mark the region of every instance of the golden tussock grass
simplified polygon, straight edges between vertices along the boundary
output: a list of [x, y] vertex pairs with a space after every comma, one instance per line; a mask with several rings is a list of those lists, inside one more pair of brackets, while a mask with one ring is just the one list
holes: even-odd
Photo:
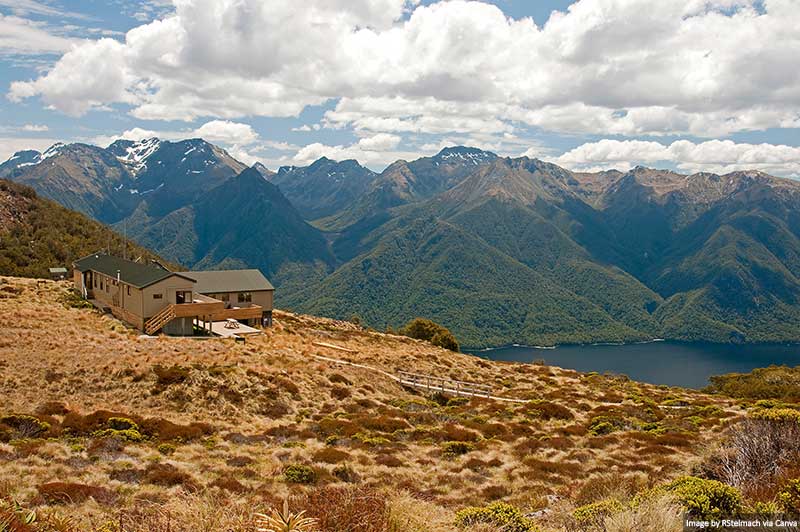
[[[717, 441], [722, 417], [737, 414], [731, 402], [689, 390], [671, 389], [553, 367], [492, 362], [440, 349], [421, 341], [365, 330], [351, 323], [275, 311], [275, 326], [241, 345], [225, 339], [148, 338], [93, 310], [69, 308], [60, 302], [67, 284], [0, 277], [0, 355], [0, 416], [15, 414], [31, 416], [48, 427], [40, 433], [35, 422], [26, 428], [0, 425], [0, 493], [37, 509], [43, 515], [69, 516], [79, 531], [253, 530], [253, 514], [280, 503], [287, 496], [298, 509], [329, 511], [318, 519], [346, 519], [345, 513], [369, 515], [393, 531], [452, 531], [456, 509], [503, 499], [529, 512], [551, 506], [542, 526], [560, 528], [556, 514], [573, 503], [608, 495], [607, 478], [666, 480], [700, 460], [698, 450]], [[538, 401], [522, 405], [479, 399], [452, 401], [407, 389], [378, 372], [315, 360], [317, 354], [363, 364], [391, 373], [401, 370], [492, 384], [500, 395]], [[697, 423], [690, 408], [662, 408], [642, 404], [641, 398], [684, 400], [688, 405], [719, 407]], [[592, 422], [600, 415], [622, 420], [615, 433], [594, 436]], [[290, 481], [285, 473], [289, 465], [307, 466], [313, 473], [310, 481]], [[136, 429], [114, 430], [111, 418], [127, 418]], [[321, 340], [353, 351], [344, 352], [314, 345]], [[660, 423], [659, 435], [646, 434], [647, 423]], [[463, 447], [464, 454], [452, 455], [442, 450]]]

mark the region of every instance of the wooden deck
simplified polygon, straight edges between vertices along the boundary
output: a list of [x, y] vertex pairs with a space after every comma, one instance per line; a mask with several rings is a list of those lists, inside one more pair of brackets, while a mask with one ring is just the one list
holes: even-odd
[[211, 315], [213, 321], [224, 321], [230, 318], [231, 319], [242, 320], [253, 319], [260, 320], [263, 313], [263, 307], [256, 305], [252, 305], [248, 307], [236, 307], [222, 310]]
[[262, 334], [261, 330], [240, 323], [237, 328], [226, 328], [227, 321], [222, 321], [216, 321], [208, 322], [208, 326], [207, 330], [214, 335], [226, 338], [236, 336], [244, 336], [258, 334]]
[[175, 317], [213, 316], [218, 313], [224, 311], [224, 303], [220, 301], [216, 301], [212, 302], [198, 302], [179, 304], [173, 304]]

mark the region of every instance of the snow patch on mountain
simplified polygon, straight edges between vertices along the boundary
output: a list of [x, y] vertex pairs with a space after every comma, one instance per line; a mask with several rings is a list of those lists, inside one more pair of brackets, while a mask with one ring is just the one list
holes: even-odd
[[134, 177], [147, 168], [147, 159], [157, 151], [162, 142], [157, 138], [151, 138], [132, 143], [126, 150], [125, 155], [116, 157], [118, 160], [130, 168]]

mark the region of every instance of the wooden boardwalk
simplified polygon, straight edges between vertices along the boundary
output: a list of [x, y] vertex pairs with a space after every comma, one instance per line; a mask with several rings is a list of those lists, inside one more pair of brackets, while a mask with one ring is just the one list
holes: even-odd
[[515, 403], [527, 403], [529, 400], [518, 399], [496, 396], [491, 393], [491, 387], [487, 385], [413, 373], [400, 370], [394, 374], [370, 366], [318, 355], [311, 355], [316, 359], [330, 363], [349, 366], [363, 369], [380, 374], [402, 385], [427, 391], [443, 393], [461, 396], [485, 398], [491, 400]]
[[427, 375], [413, 373], [401, 370], [397, 372], [397, 376], [400, 382], [404, 385], [436, 392], [453, 394], [457, 396], [461, 395], [490, 398], [492, 397], [492, 387], [485, 384], [475, 383]]

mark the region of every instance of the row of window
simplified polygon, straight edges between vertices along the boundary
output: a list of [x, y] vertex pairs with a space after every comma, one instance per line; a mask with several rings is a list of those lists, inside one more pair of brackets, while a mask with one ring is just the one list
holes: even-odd
[[[98, 274], [94, 274], [93, 283], [95, 289], [99, 286], [100, 290], [105, 290], [108, 294], [111, 285], [118, 286], [119, 282], [116, 279]], [[176, 303], [180, 304], [183, 303], [192, 302], [192, 291], [178, 291], [176, 294]], [[249, 292], [238, 292], [237, 297], [238, 303], [252, 303], [252, 294]], [[213, 294], [210, 296], [227, 303], [230, 302], [230, 293], [223, 293], [221, 294]], [[153, 300], [163, 300], [163, 293], [153, 293]], [[131, 296], [131, 289], [130, 285], [126, 285], [127, 295]]]
[[95, 274], [93, 278], [93, 288], [98, 288], [98, 281], [100, 290], [104, 290], [108, 293], [112, 285], [117, 286], [119, 282], [114, 278], [98, 274]]
[[[95, 273], [93, 277], [93, 288], [97, 290], [99, 282], [99, 289], [109, 293], [112, 285], [117, 286], [119, 285], [119, 281], [115, 278]], [[130, 285], [126, 285], [127, 291], [127, 295], [131, 296], [131, 289]]]
[[[252, 294], [249, 292], [241, 292], [237, 293], [237, 303], [252, 303]], [[220, 294], [212, 294], [209, 296], [227, 303], [230, 302], [230, 293], [222, 293]]]
[[[176, 294], [176, 302], [179, 304], [192, 302], [192, 291], [178, 291]], [[237, 294], [237, 299], [239, 303], [252, 303], [252, 294], [249, 292], [241, 292]], [[221, 294], [213, 294], [210, 296], [226, 303], [230, 301], [230, 294], [226, 293]], [[153, 293], [153, 299], [163, 299], [163, 293]]]

